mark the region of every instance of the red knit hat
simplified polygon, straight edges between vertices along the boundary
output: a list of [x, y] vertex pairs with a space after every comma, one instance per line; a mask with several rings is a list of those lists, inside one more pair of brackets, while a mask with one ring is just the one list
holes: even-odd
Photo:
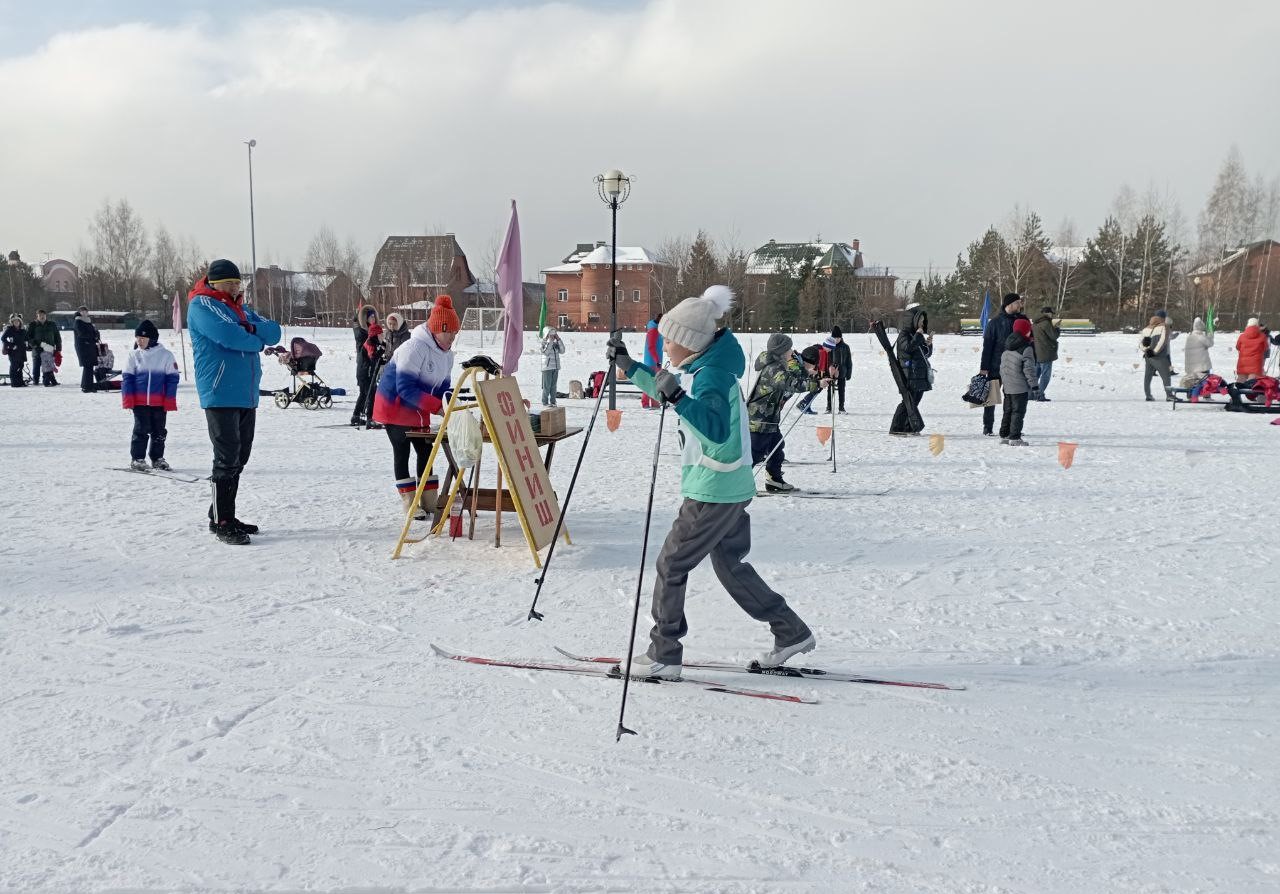
[[1024, 318], [1019, 318], [1014, 321], [1013, 326], [1013, 331], [1021, 335], [1030, 342], [1032, 339], [1032, 325], [1030, 321]]
[[457, 333], [460, 327], [459, 319], [453, 308], [451, 297], [447, 294], [438, 296], [428, 318], [427, 323], [428, 330], [434, 334], [440, 334], [446, 332]]

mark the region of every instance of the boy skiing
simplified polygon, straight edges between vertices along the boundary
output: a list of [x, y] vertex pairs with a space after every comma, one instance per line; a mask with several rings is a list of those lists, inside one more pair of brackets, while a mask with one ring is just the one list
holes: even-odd
[[657, 559], [652, 608], [654, 622], [649, 650], [632, 660], [632, 677], [679, 679], [682, 672], [682, 637], [688, 632], [684, 609], [687, 575], [709, 555], [717, 577], [740, 607], [756, 620], [769, 622], [775, 645], [758, 660], [763, 667], [777, 667], [796, 654], [812, 651], [816, 644], [813, 633], [779, 594], [773, 591], [744, 559], [750, 547], [750, 518], [745, 510], [755, 495], [747, 408], [737, 382], [745, 370], [745, 355], [731, 331], [715, 324], [732, 306], [733, 293], [724, 285], [709, 286], [703, 295], [687, 299], [665, 314], [659, 325], [669, 360], [680, 375], [643, 366], [630, 357], [620, 333], [615, 332], [609, 340], [608, 359], [646, 394], [672, 407], [679, 418], [679, 435], [683, 448], [681, 487], [683, 503]]
[[135, 331], [135, 346], [126, 357], [121, 390], [123, 407], [133, 411], [134, 425], [131, 443], [131, 470], [144, 472], [148, 470], [144, 457], [149, 455], [152, 469], [167, 471], [171, 469], [164, 457], [167, 412], [177, 411], [176, 396], [179, 381], [178, 368], [174, 357], [168, 349], [159, 344], [158, 330], [150, 320], [144, 320]]
[[766, 349], [756, 360], [755, 366], [758, 376], [747, 403], [751, 435], [752, 465], [766, 462], [765, 490], [772, 492], [790, 492], [795, 487], [783, 480], [782, 465], [785, 460], [783, 436], [780, 429], [781, 411], [787, 400], [794, 394], [807, 390], [810, 400], [822, 389], [830, 386], [831, 378], [818, 378], [816, 364], [803, 362], [795, 354], [791, 337], [778, 333], [770, 336]]

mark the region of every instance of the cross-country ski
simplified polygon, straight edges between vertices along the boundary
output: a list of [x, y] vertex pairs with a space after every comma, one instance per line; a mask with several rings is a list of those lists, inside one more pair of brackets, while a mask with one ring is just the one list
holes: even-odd
[[[455, 652], [431, 643], [431, 649], [441, 657], [473, 665], [541, 671], [608, 678], [621, 681], [622, 674], [617, 661], [607, 662], [610, 666], [606, 668], [597, 663], [582, 663], [574, 665], [567, 665], [535, 660], [489, 658]], [[686, 683], [714, 692], [758, 699], [801, 704], [818, 704], [816, 700], [790, 694], [728, 686], [719, 682], [682, 676], [679, 680], [670, 680], [653, 677], [636, 678], [633, 674], [633, 681], [643, 683]]]
[[190, 477], [174, 472], [155, 469], [134, 469], [127, 467], [107, 467], [108, 471], [124, 472], [158, 478], [162, 478], [181, 483], [192, 484], [210, 480], [206, 477]]
[[[797, 678], [926, 689], [961, 691], [967, 687], [936, 683], [887, 679], [839, 671], [784, 665], [773, 667], [763, 667], [756, 661], [745, 664], [735, 664], [726, 662], [684, 661], [683, 667], [730, 673], [740, 673], [768, 677]], [[617, 665], [620, 659], [616, 657], [584, 656], [556, 647], [555, 651], [565, 657], [577, 662], [600, 665]]]

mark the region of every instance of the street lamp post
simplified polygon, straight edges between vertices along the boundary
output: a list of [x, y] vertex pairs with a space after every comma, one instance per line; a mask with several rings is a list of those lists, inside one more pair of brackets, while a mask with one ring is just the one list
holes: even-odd
[[253, 185], [252, 153], [256, 143], [256, 139], [244, 141], [248, 149], [249, 196], [250, 204], [251, 238], [251, 257], [252, 273], [250, 279], [249, 304], [256, 305], [256, 240]]
[[[618, 334], [617, 307], [618, 280], [617, 275], [617, 214], [619, 205], [628, 199], [630, 188], [630, 179], [617, 169], [612, 169], [595, 178], [600, 198], [610, 207], [612, 223], [611, 272], [611, 321], [610, 328], [611, 336]], [[609, 410], [616, 410], [616, 367], [611, 364], [607, 373], [607, 382], [609, 390]]]

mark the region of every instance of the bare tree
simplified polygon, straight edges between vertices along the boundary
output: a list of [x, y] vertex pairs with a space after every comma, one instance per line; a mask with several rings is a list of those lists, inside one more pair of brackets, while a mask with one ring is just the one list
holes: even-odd
[[1200, 215], [1199, 228], [1199, 250], [1202, 260], [1221, 257], [1221, 251], [1226, 247], [1234, 248], [1249, 239], [1250, 219], [1250, 188], [1242, 156], [1237, 146], [1232, 145], [1218, 173], [1212, 190]]
[[94, 242], [93, 253], [96, 265], [102, 269], [109, 283], [115, 300], [123, 301], [132, 310], [138, 310], [139, 283], [147, 266], [151, 251], [144, 224], [127, 200], [121, 199], [113, 205], [106, 199], [91, 222], [91, 236]]
[[665, 312], [681, 299], [680, 284], [677, 276], [689, 254], [693, 239], [687, 235], [668, 236], [660, 241], [653, 251], [653, 257], [656, 263], [650, 278], [650, 293], [657, 306], [657, 312]]
[[157, 227], [154, 237], [150, 261], [151, 281], [159, 295], [164, 296], [174, 289], [182, 270], [180, 251], [178, 246], [162, 223]]
[[307, 271], [322, 272], [329, 268], [338, 269], [342, 263], [343, 258], [342, 249], [337, 236], [331, 227], [327, 224], [322, 224], [309, 243], [304, 260], [304, 266]]
[[1013, 292], [1021, 293], [1037, 286], [1043, 288], [1045, 259], [1050, 243], [1043, 233], [1041, 222], [1037, 212], [1016, 204], [1006, 221], [1003, 235], [1004, 241], [1010, 248], [1005, 258]]
[[722, 276], [724, 283], [735, 293], [739, 318], [738, 329], [744, 330], [750, 318], [750, 312], [755, 309], [752, 305], [752, 297], [747, 292], [746, 272], [748, 252], [741, 240], [739, 230], [735, 226], [727, 235], [717, 241], [717, 249], [722, 261]]

